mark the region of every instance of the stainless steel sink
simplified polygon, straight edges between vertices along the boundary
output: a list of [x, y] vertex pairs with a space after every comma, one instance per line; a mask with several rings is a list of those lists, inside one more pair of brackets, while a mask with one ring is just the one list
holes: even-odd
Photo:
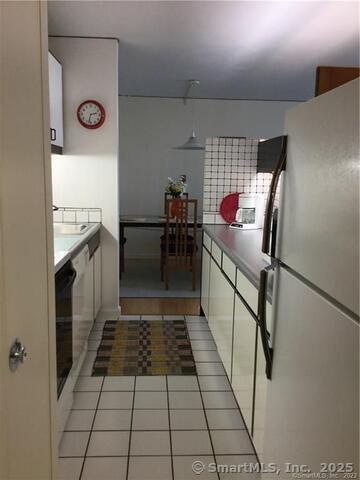
[[91, 224], [81, 223], [83, 224], [61, 223], [55, 223], [55, 221], [53, 225], [54, 229], [54, 235], [81, 235], [85, 233], [91, 228]]

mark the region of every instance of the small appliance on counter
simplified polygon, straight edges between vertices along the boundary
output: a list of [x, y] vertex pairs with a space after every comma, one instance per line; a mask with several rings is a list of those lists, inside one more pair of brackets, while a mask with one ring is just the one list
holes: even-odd
[[238, 199], [238, 206], [235, 217], [235, 221], [228, 226], [231, 228], [244, 230], [249, 229], [261, 229], [263, 225], [263, 220], [265, 203], [265, 199], [264, 195], [260, 194], [239, 194]]

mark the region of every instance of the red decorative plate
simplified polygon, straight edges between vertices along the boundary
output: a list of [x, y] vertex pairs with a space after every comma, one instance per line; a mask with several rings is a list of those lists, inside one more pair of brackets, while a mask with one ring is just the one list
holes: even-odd
[[220, 208], [220, 213], [223, 219], [229, 224], [235, 221], [236, 215], [236, 213], [239, 207], [238, 208], [239, 198], [240, 193], [233, 193], [224, 197], [221, 203]]

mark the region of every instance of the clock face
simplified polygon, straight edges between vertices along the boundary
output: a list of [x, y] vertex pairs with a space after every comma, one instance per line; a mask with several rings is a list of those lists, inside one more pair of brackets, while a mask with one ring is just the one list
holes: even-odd
[[94, 129], [98, 128], [104, 124], [105, 118], [105, 110], [103, 106], [98, 102], [94, 100], [86, 100], [78, 106], [77, 115], [78, 119], [81, 124], [86, 128], [90, 129]]

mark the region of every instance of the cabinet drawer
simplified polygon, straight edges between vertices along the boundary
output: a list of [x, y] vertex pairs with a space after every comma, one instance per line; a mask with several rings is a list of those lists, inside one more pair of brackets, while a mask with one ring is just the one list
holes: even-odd
[[245, 276], [238, 268], [237, 272], [236, 287], [241, 296], [243, 297], [246, 302], [251, 308], [255, 314], [257, 314], [258, 302], [258, 290]]
[[211, 252], [213, 257], [220, 266], [221, 266], [222, 262], [222, 252], [221, 250], [215, 242], [212, 242], [212, 248]]
[[211, 244], [212, 242], [210, 237], [204, 232], [203, 235], [203, 244], [207, 249], [210, 253], [211, 251]]
[[223, 252], [222, 265], [223, 270], [228, 277], [235, 286], [236, 278], [236, 267], [235, 265], [229, 257], [224, 253]]

